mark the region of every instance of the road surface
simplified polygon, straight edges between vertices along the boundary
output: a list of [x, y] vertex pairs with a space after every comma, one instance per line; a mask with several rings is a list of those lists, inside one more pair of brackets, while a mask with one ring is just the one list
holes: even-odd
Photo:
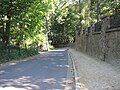
[[69, 67], [68, 62], [68, 50], [64, 49], [57, 49], [57, 50], [46, 52], [41, 53], [35, 57], [28, 60], [16, 63], [10, 63], [9, 65], [1, 66], [0, 69], [0, 90], [64, 90], [66, 83], [67, 71]]

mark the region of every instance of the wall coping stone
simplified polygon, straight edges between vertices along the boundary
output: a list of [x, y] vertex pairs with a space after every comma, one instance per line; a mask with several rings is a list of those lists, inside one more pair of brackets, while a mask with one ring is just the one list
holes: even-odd
[[120, 27], [118, 28], [116, 28], [110, 29], [104, 32], [108, 33], [113, 32], [120, 31]]

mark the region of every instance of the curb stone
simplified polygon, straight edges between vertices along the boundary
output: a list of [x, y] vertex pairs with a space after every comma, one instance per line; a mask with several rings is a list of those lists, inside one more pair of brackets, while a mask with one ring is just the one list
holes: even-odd
[[74, 89], [71, 90], [80, 90], [80, 83], [78, 77], [78, 75], [75, 62], [74, 63], [74, 58], [71, 52], [69, 52], [69, 59], [70, 57], [69, 62], [72, 64], [70, 64], [72, 68], [73, 79], [74, 83]]

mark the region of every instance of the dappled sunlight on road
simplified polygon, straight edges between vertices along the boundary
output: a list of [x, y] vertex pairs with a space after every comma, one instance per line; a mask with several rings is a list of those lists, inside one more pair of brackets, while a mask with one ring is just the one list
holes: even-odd
[[65, 51], [65, 49], [59, 49], [57, 50], [49, 50], [52, 51]]
[[84, 85], [86, 84], [80, 83], [80, 90], [90, 90]]
[[8, 65], [16, 65], [16, 63], [11, 63]]
[[[37, 79], [37, 80], [33, 82], [32, 79], [32, 77], [28, 76], [23, 76], [17, 79], [1, 79], [0, 82], [0, 90], [61, 90], [61, 88], [59, 87], [54, 87], [56, 83], [57, 84], [60, 86], [65, 87], [66, 87], [66, 82], [70, 82], [68, 81], [64, 78], [57, 79], [55, 78], [51, 78], [41, 79]], [[44, 87], [46, 89], [43, 89], [43, 85]], [[46, 83], [46, 87], [45, 85]]]
[[44, 79], [43, 82], [46, 83], [51, 84], [56, 83], [56, 79], [52, 78], [48, 78], [50, 79]]
[[28, 89], [21, 88], [9, 87], [0, 87], [0, 90], [26, 90]]
[[60, 49], [56, 49], [47, 51], [41, 51], [38, 53], [42, 54], [50, 52], [62, 52], [66, 51], [66, 48], [58, 48]]
[[57, 48], [59, 49], [49, 50], [51, 51], [55, 51], [60, 52], [61, 51], [62, 52], [67, 50], [67, 48]]
[[32, 58], [28, 60], [24, 60], [23, 62], [19, 62], [11, 63], [7, 65], [0, 68], [0, 90], [65, 90], [63, 89], [68, 86], [65, 84], [69, 81], [66, 80], [67, 74], [67, 70], [69, 67], [67, 59], [68, 58], [67, 53], [64, 49], [64, 52], [60, 50], [61, 51], [57, 50], [59, 51], [49, 51], [41, 54], [34, 58]]
[[6, 73], [4, 70], [2, 70], [1, 69], [0, 74]]
[[[14, 90], [17, 90], [18, 87], [18, 89], [19, 90], [19, 88], [22, 88], [24, 90], [29, 90], [36, 89], [40, 89], [40, 87], [39, 86], [32, 83], [30, 79], [32, 78], [29, 76], [22, 76], [22, 77], [15, 79], [1, 79], [0, 82], [0, 86], [1, 88], [5, 88], [5, 90], [8, 88], [9, 89], [10, 88], [14, 88]], [[20, 89], [20, 90], [21, 90], [22, 89]]]

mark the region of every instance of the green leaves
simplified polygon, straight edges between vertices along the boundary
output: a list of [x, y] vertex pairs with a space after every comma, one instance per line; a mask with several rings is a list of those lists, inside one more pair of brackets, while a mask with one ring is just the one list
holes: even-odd
[[54, 44], [69, 43], [67, 42], [72, 41], [75, 36], [75, 32], [77, 28], [78, 30], [79, 24], [79, 15], [78, 10], [79, 10], [77, 5], [74, 3], [70, 3], [65, 1], [64, 3], [63, 1], [56, 7], [55, 12], [51, 18], [51, 32], [49, 36], [49, 38], [51, 38], [53, 42], [53, 44]]
[[[5, 29], [6, 27], [6, 21], [8, 20], [8, 16], [10, 16], [10, 26], [9, 28], [10, 32], [9, 36], [10, 36], [9, 42], [12, 43], [12, 41], [15, 41], [16, 44], [18, 41], [22, 44], [24, 40], [27, 40], [28, 38], [34, 41], [35, 40], [37, 40], [38, 41], [41, 35], [42, 34], [40, 34], [42, 30], [45, 30], [45, 23], [44, 16], [45, 16], [50, 12], [48, 11], [52, 11], [53, 7], [53, 3], [55, 3], [55, 0], [0, 0], [0, 20], [1, 18], [0, 24], [1, 22], [0, 27], [2, 27], [4, 26], [3, 31], [5, 32], [1, 32], [0, 30], [0, 35], [4, 36], [2, 38], [0, 36], [0, 40], [1, 38], [3, 42], [4, 42], [3, 40], [7, 37], [2, 33], [6, 34], [7, 33]], [[44, 35], [41, 36], [44, 37]], [[41, 40], [43, 40], [42, 38]], [[1, 31], [1, 28], [0, 29]]]
[[[85, 28], [89, 26], [91, 22], [95, 22], [96, 20], [97, 13], [96, 10], [97, 4], [97, 0], [79, 0], [80, 2], [79, 4], [78, 1], [74, 1], [70, 2], [66, 0], [58, 1], [60, 0], [0, 0], [0, 41], [1, 39], [4, 43], [5, 41], [7, 33], [8, 34], [7, 30], [10, 30], [9, 39], [10, 44], [12, 40], [13, 41], [18, 41], [24, 43], [22, 42], [28, 39], [28, 38], [34, 41], [35, 40], [39, 40], [40, 36], [44, 37], [43, 32], [45, 32], [46, 28], [46, 23], [44, 16], [45, 18], [46, 16], [48, 25], [47, 27], [51, 30], [51, 34], [50, 35], [55, 37], [55, 38], [60, 36], [68, 39], [72, 37], [75, 37], [75, 31], [79, 29], [81, 27]], [[101, 16], [110, 14], [116, 11], [120, 4], [119, 5], [119, 0], [101, 0], [100, 5], [101, 12], [100, 14]], [[10, 25], [7, 26], [7, 24], [8, 20]]]

